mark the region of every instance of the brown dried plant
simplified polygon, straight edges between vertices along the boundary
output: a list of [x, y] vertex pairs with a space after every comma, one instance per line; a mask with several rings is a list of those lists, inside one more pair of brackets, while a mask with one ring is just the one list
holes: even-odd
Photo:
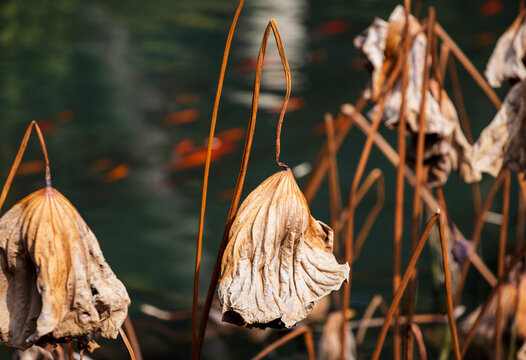
[[124, 286], [117, 278], [105, 261], [96, 238], [71, 203], [51, 185], [49, 163], [43, 137], [36, 122], [32, 122], [27, 131], [1, 195], [0, 208], [4, 201], [25, 149], [32, 129], [38, 134], [46, 163], [46, 187], [31, 194], [14, 205], [0, 220], [0, 338], [6, 345], [25, 350], [35, 344], [52, 350], [57, 342], [69, 342], [74, 339], [84, 348], [91, 350], [97, 347], [92, 337], [99, 334], [108, 338], [116, 338], [127, 313], [130, 300]]
[[349, 270], [348, 264], [339, 265], [332, 253], [333, 243], [333, 232], [331, 228], [312, 217], [304, 197], [296, 183], [291, 171], [286, 169], [271, 176], [248, 195], [239, 209], [230, 231], [229, 240], [223, 259], [221, 280], [219, 286], [219, 295], [223, 308], [224, 320], [260, 327], [290, 327], [306, 317], [312, 309], [313, 303], [334, 290], [339, 289], [343, 281], [348, 278]]

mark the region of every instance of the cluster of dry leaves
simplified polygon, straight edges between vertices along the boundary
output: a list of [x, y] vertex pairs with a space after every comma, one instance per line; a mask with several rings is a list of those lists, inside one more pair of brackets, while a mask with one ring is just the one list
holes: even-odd
[[[525, 12], [523, 11], [512, 25], [500, 38], [487, 66], [486, 75], [491, 86], [500, 86], [505, 80], [514, 84], [505, 99], [502, 107], [474, 144], [470, 144], [461, 128], [455, 107], [446, 93], [441, 87], [437, 78], [432, 78], [426, 94], [425, 115], [425, 143], [424, 164], [429, 167], [428, 186], [439, 186], [445, 184], [451, 170], [456, 171], [462, 180], [469, 183], [480, 181], [483, 172], [496, 177], [504, 166], [518, 172], [524, 171], [526, 167], [526, 141], [523, 125], [526, 113], [526, 70], [523, 62], [526, 49], [526, 33]], [[391, 71], [401, 54], [400, 46], [405, 20], [405, 12], [403, 6], [397, 6], [387, 21], [375, 19], [372, 25], [355, 39], [355, 45], [362, 54], [364, 61], [371, 72], [371, 80], [364, 95], [374, 100], [378, 95], [387, 75]], [[429, 60], [425, 55], [427, 41], [422, 26], [414, 17], [410, 16], [410, 31], [412, 42], [409, 57], [409, 80], [406, 92], [407, 103], [405, 113], [408, 134], [414, 139], [418, 133], [418, 119], [421, 105], [424, 62]], [[385, 109], [382, 115], [382, 120], [386, 126], [393, 128], [397, 126], [400, 113], [402, 81], [401, 76], [387, 95]], [[408, 160], [414, 159], [415, 147], [408, 152]], [[378, 105], [369, 112], [372, 118], [376, 112]]]

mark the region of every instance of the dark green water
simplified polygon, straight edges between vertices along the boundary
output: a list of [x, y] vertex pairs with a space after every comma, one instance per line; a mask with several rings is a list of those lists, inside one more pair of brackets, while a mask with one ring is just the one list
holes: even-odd
[[[202, 166], [174, 171], [168, 166], [180, 159], [173, 147], [185, 140], [191, 139], [197, 148], [206, 141], [224, 43], [236, 3], [224, 0], [91, 1], [59, 0], [2, 1], [0, 8], [0, 171], [6, 177], [25, 128], [31, 120], [43, 120], [52, 167], [53, 184], [76, 206], [98, 238], [108, 262], [127, 287], [133, 300], [131, 310], [146, 359], [189, 358], [190, 321], [166, 322], [156, 321], [140, 312], [140, 304], [147, 303], [173, 312], [190, 310], [197, 227], [202, 179]], [[263, 30], [270, 17], [276, 17], [293, 72], [293, 97], [302, 99], [302, 106], [286, 115], [282, 136], [282, 160], [292, 167], [306, 162], [312, 163], [324, 139], [314, 131], [326, 112], [336, 113], [342, 103], [356, 101], [368, 77], [364, 71], [359, 71], [352, 38], [368, 26], [375, 15], [386, 19], [396, 3], [391, 1], [265, 1], [247, 0], [234, 40], [216, 132], [247, 126], [254, 62]], [[390, 300], [390, 291], [395, 169], [374, 149], [367, 168], [381, 167], [386, 177], [386, 203], [355, 266], [351, 305], [360, 315], [371, 297], [378, 293]], [[495, 40], [513, 20], [518, 6], [514, 2], [495, 15], [486, 18], [478, 12], [484, 1], [423, 1], [437, 8], [437, 18], [482, 72]], [[232, 141], [222, 157], [212, 164], [201, 276], [200, 293], [204, 295], [229, 206], [228, 192], [234, 187], [242, 149], [242, 141]], [[275, 123], [278, 117], [272, 110], [280, 103], [284, 84], [279, 63], [271, 62], [264, 72], [260, 111], [244, 195], [277, 169], [273, 161]], [[246, 333], [223, 330], [205, 342], [205, 359], [250, 358], [266, 344], [254, 342]], [[451, 215], [464, 234], [470, 234], [473, 215], [470, 189], [453, 175], [445, 189]], [[465, 99], [475, 137], [496, 112], [475, 83], [460, 70]], [[421, 262], [418, 307], [424, 313], [443, 309], [442, 292], [434, 290], [431, 280], [430, 251], [426, 251]], [[339, 153], [340, 176], [345, 199], [365, 137], [353, 130]], [[17, 176], [5, 208], [44, 184], [43, 174]], [[311, 208], [314, 217], [329, 222], [328, 193], [324, 183]], [[469, 283], [465, 298], [470, 307], [478, 303], [488, 289], [476, 274]], [[126, 359], [121, 341], [108, 342], [92, 356], [96, 358]], [[494, 269], [498, 228], [488, 224], [485, 237], [487, 261]], [[274, 358], [304, 358], [301, 340], [284, 347]], [[190, 109], [192, 122], [167, 127], [166, 115]], [[357, 213], [357, 224], [361, 224], [376, 199], [368, 195]], [[376, 333], [372, 330], [360, 353], [367, 359], [372, 349]], [[26, 160], [41, 159], [35, 140], [28, 149]], [[484, 194], [490, 188], [492, 180], [485, 177], [481, 185]], [[383, 128], [382, 132], [393, 145], [396, 135]], [[405, 234], [409, 233], [410, 221], [406, 221]], [[301, 187], [307, 177], [297, 179]], [[405, 204], [413, 203], [409, 195]]]

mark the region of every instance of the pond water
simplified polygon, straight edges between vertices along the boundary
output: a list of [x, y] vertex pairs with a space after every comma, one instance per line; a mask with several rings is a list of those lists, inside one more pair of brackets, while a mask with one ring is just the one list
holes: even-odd
[[[194, 259], [202, 180], [202, 162], [225, 39], [237, 3], [223, 0], [176, 1], [160, 0], [152, 2], [139, 1], [11, 0], [0, 4], [0, 172], [6, 177], [25, 128], [32, 119], [41, 122], [51, 159], [53, 185], [75, 205], [98, 238], [109, 264], [127, 287], [132, 299], [131, 313], [147, 359], [189, 358], [190, 322], [185, 314], [191, 307]], [[368, 77], [361, 69], [352, 41], [376, 16], [386, 19], [395, 4], [391, 1], [246, 0], [232, 47], [217, 127], [218, 149], [212, 167], [205, 226], [200, 293], [204, 296], [227, 214], [243, 147], [243, 130], [248, 121], [255, 62], [263, 31], [271, 16], [276, 18], [292, 70], [293, 100], [283, 126], [281, 159], [293, 168], [301, 164], [298, 182], [301, 187], [325, 137], [318, 132], [325, 113], [336, 113], [342, 104], [356, 101]], [[360, 315], [373, 295], [380, 293], [390, 302], [395, 170], [377, 150], [373, 150], [366, 172], [378, 166], [386, 176], [386, 203], [355, 265], [351, 305]], [[514, 2], [492, 16], [485, 1], [423, 1], [423, 6], [436, 5], [438, 20], [482, 72], [496, 39], [515, 18], [517, 6]], [[273, 160], [275, 126], [285, 87], [281, 67], [272, 43], [264, 70], [258, 123], [243, 196], [277, 170]], [[250, 358], [276, 335], [260, 342], [247, 332], [215, 327], [205, 344], [204, 359]], [[471, 234], [473, 216], [471, 190], [453, 174], [444, 190], [451, 215], [464, 234]], [[23, 165], [23, 173], [16, 178], [5, 208], [44, 185], [38, 145], [32, 140]], [[494, 115], [495, 109], [464, 71], [459, 71], [467, 109], [475, 138]], [[420, 263], [418, 311], [443, 311], [442, 291], [433, 286], [431, 252], [426, 250]], [[353, 129], [338, 155], [343, 195], [345, 200], [365, 137]], [[92, 355], [97, 359], [127, 359], [121, 341], [102, 341], [103, 347]], [[324, 182], [311, 207], [313, 216], [329, 223], [328, 192]], [[183, 320], [168, 322], [153, 319], [140, 311], [142, 303], [182, 314]], [[487, 289], [480, 277], [473, 274], [464, 299], [470, 308], [478, 303]], [[494, 269], [498, 226], [488, 225], [485, 230], [487, 263]], [[301, 340], [286, 346], [271, 358], [304, 358]], [[376, 198], [368, 195], [357, 212], [357, 224], [361, 224]], [[364, 359], [370, 356], [376, 334], [373, 330], [361, 350]], [[396, 133], [381, 128], [381, 133], [394, 145]], [[493, 181], [488, 176], [480, 186], [485, 194]], [[410, 221], [406, 221], [404, 244], [409, 242]], [[412, 203], [410, 187], [406, 187], [406, 204]], [[406, 206], [406, 220], [410, 219], [410, 205]]]

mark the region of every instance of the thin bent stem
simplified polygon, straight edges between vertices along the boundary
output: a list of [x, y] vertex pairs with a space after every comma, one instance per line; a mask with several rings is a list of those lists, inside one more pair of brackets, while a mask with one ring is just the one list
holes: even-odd
[[[367, 190], [376, 182], [377, 201], [367, 216], [357, 236], [353, 251], [353, 262], [357, 260], [367, 237], [373, 226], [375, 221], [383, 207], [385, 200], [385, 192], [384, 175], [380, 169], [373, 169], [360, 188], [358, 194], [367, 184]], [[359, 193], [356, 198], [360, 198]]]
[[454, 313], [453, 300], [451, 288], [450, 270], [449, 263], [449, 254], [446, 240], [444, 224], [444, 216], [440, 215], [439, 218], [439, 230], [441, 246], [445, 280], [446, 300], [446, 304], [448, 320], [452, 338], [453, 342], [453, 348], [456, 359], [459, 360], [461, 359], [459, 343], [455, 320]]
[[269, 345], [255, 356], [251, 360], [259, 360], [263, 358], [269, 354], [273, 351], [285, 344], [291, 340], [303, 334], [304, 334], [305, 338], [306, 345], [308, 353], [308, 360], [315, 360], [315, 355], [313, 343], [312, 338], [312, 332], [309, 326], [304, 325], [288, 333]]
[[366, 308], [363, 316], [360, 322], [356, 336], [356, 343], [359, 345], [363, 343], [367, 330], [370, 326], [370, 323], [373, 315], [377, 308], [380, 308], [383, 313], [386, 314], [388, 310], [387, 305], [384, 299], [381, 295], [375, 295], [370, 302]]
[[[476, 222], [471, 240], [473, 249], [473, 252], [475, 252], [481, 237], [482, 229], [485, 222], [485, 217], [490, 208], [492, 202], [500, 186], [505, 179], [505, 175], [502, 171], [497, 179], [494, 183], [489, 192], [483, 205], [482, 209], [479, 214]], [[463, 289], [468, 272], [471, 261], [466, 260], [462, 265], [461, 273], [458, 281], [455, 293], [455, 307], [460, 304]]]
[[[404, 0], [405, 12], [404, 41], [402, 76], [401, 101], [398, 125], [397, 147], [400, 160], [397, 168], [396, 187], [394, 226], [393, 253], [393, 295], [400, 284], [402, 267], [401, 263], [402, 251], [403, 219], [404, 197], [404, 174], [406, 151], [406, 119], [405, 115], [406, 109], [406, 104], [407, 88], [409, 76], [409, 55], [411, 43], [409, 40], [409, 15], [411, 7], [410, 0]], [[397, 307], [394, 317], [393, 342], [393, 360], [400, 360], [401, 352], [401, 340], [399, 322], [399, 313], [400, 309]]]
[[[374, 136], [377, 132], [381, 121], [386, 99], [400, 73], [402, 65], [401, 58], [396, 64], [394, 69], [380, 95], [374, 119], [371, 127], [371, 131], [367, 138], [363, 148], [357, 168], [354, 176], [349, 195], [348, 208], [348, 216], [344, 242], [345, 248], [345, 260], [350, 266], [350, 274], [349, 281], [344, 284], [342, 303], [342, 315], [344, 319], [349, 305], [352, 275], [352, 259], [353, 243], [354, 223], [355, 201], [356, 193], [373, 145]], [[341, 329], [340, 359], [344, 360], [345, 354], [346, 330], [345, 324], [343, 321]]]
[[438, 211], [430, 218], [424, 231], [413, 253], [406, 271], [402, 279], [401, 283], [394, 296], [393, 300], [386, 316], [371, 358], [373, 360], [378, 360], [387, 334], [388, 329], [391, 323], [391, 320], [402, 297], [412, 275], [424, 246], [431, 230], [434, 225], [435, 224], [440, 213], [440, 210], [436, 210]]
[[121, 336], [130, 356], [130, 359], [132, 360], [136, 360], [136, 357], [133, 349], [126, 335], [126, 334], [122, 328], [119, 328], [119, 333]]
[[[311, 173], [303, 190], [304, 195], [309, 205], [312, 201], [323, 181], [326, 174], [329, 169], [329, 165], [327, 161], [328, 151], [328, 143], [326, 142], [319, 151], [315, 161]], [[352, 119], [340, 113], [335, 122], [339, 124], [344, 120], [347, 120], [340, 131], [335, 134], [335, 154], [338, 151], [353, 125]], [[358, 112], [362, 111], [367, 103], [367, 101], [362, 95], [356, 103], [355, 108]]]
[[413, 323], [411, 323], [411, 331], [417, 343], [419, 351], [419, 359], [422, 360], [426, 360], [427, 358], [427, 352], [426, 350], [422, 332], [421, 332], [420, 328], [417, 324]]
[[453, 53], [479, 86], [485, 93], [497, 109], [501, 109], [500, 108], [502, 104], [500, 100], [496, 94], [493, 90], [488, 84], [484, 78], [479, 72], [450, 36], [446, 32], [437, 21], [435, 25], [435, 32], [447, 45]]
[[[502, 221], [500, 231], [498, 253], [498, 276], [500, 277], [504, 272], [504, 267], [506, 248], [506, 244], [508, 220], [510, 193], [510, 169], [504, 169], [503, 171], [505, 178], [504, 182], [502, 206]], [[501, 288], [499, 287], [497, 294], [496, 330], [495, 339], [495, 359], [497, 360], [501, 359], [501, 349], [502, 327], [502, 318], [501, 295]]]
[[[423, 163], [424, 159], [425, 132], [426, 120], [426, 103], [429, 86], [429, 61], [426, 60], [430, 58], [432, 45], [434, 37], [435, 11], [433, 7], [429, 7], [428, 19], [429, 23], [427, 35], [426, 53], [425, 57], [424, 66], [423, 79], [421, 91], [421, 100], [419, 118], [419, 128], [417, 140], [417, 148], [415, 166], [415, 181], [413, 201], [411, 242], [411, 251], [414, 251], [417, 244], [421, 217], [421, 201], [420, 197], [421, 187], [423, 185], [424, 171]], [[410, 285], [408, 299], [407, 315], [410, 323], [406, 325], [406, 335], [411, 337], [410, 328], [411, 319], [414, 312], [416, 285], [416, 271]], [[407, 345], [405, 351], [411, 353], [412, 349]]]
[[[233, 197], [227, 218], [224, 230], [209, 285], [200, 322], [199, 330], [195, 350], [194, 360], [200, 358], [203, 344], [206, 327], [213, 298], [219, 276], [223, 256], [228, 240], [228, 234], [238, 207], [242, 191], [250, 154], [255, 128], [261, 78], [264, 57], [269, 35], [271, 30], [273, 31], [280, 56], [283, 62], [287, 62], [284, 50], [275, 20], [271, 19], [265, 30], [259, 52], [258, 57], [254, 85], [251, 111], [242, 159]], [[287, 93], [280, 116], [280, 122], [282, 121], [284, 112], [290, 95], [290, 89], [291, 83], [287, 80]], [[284, 64], [283, 67], [286, 73], [289, 66]]]
[[212, 116], [207, 146], [204, 171], [199, 224], [194, 275], [193, 299], [192, 306], [192, 346], [191, 351], [192, 355], [192, 359], [196, 359], [195, 348], [196, 350], [197, 332], [198, 295], [198, 289], [203, 237], [204, 227], [204, 220], [206, 207], [208, 184], [213, 142], [214, 137], [219, 105], [223, 84], [227, 64], [232, 40], [235, 29], [241, 10], [243, 6], [244, 0], [240, 0], [228, 34], [222, 61], [216, 94]]
[[480, 323], [490, 303], [500, 287], [505, 283], [510, 272], [514, 269], [517, 264], [523, 260], [523, 258], [526, 254], [526, 245], [523, 245], [522, 249], [516, 254], [510, 262], [506, 270], [498, 279], [497, 283], [492, 289], [479, 312], [477, 318], [473, 324], [464, 341], [461, 352], [462, 357], [464, 357], [478, 326]]
[[142, 360], [143, 358], [142, 353], [138, 339], [133, 324], [129, 315], [125, 318], [124, 324], [124, 328], [127, 333], [129, 337], [130, 342], [138, 360]]
[[45, 162], [45, 174], [46, 188], [51, 188], [51, 180], [49, 160], [46, 145], [41, 131], [36, 121], [32, 121], [28, 127], [25, 133], [18, 151], [12, 166], [9, 173], [8, 177], [5, 183], [0, 196], [0, 211], [5, 201], [13, 180], [16, 173], [20, 164], [25, 151], [27, 147], [28, 141], [32, 131], [34, 129], [39, 139]]
[[339, 180], [338, 169], [336, 157], [336, 148], [334, 134], [334, 123], [332, 115], [326, 113], [325, 118], [328, 150], [329, 170], [329, 174], [328, 178], [330, 207], [331, 224], [334, 230], [334, 251], [337, 255], [339, 251], [340, 226], [339, 223], [339, 215], [342, 210], [341, 190]]

